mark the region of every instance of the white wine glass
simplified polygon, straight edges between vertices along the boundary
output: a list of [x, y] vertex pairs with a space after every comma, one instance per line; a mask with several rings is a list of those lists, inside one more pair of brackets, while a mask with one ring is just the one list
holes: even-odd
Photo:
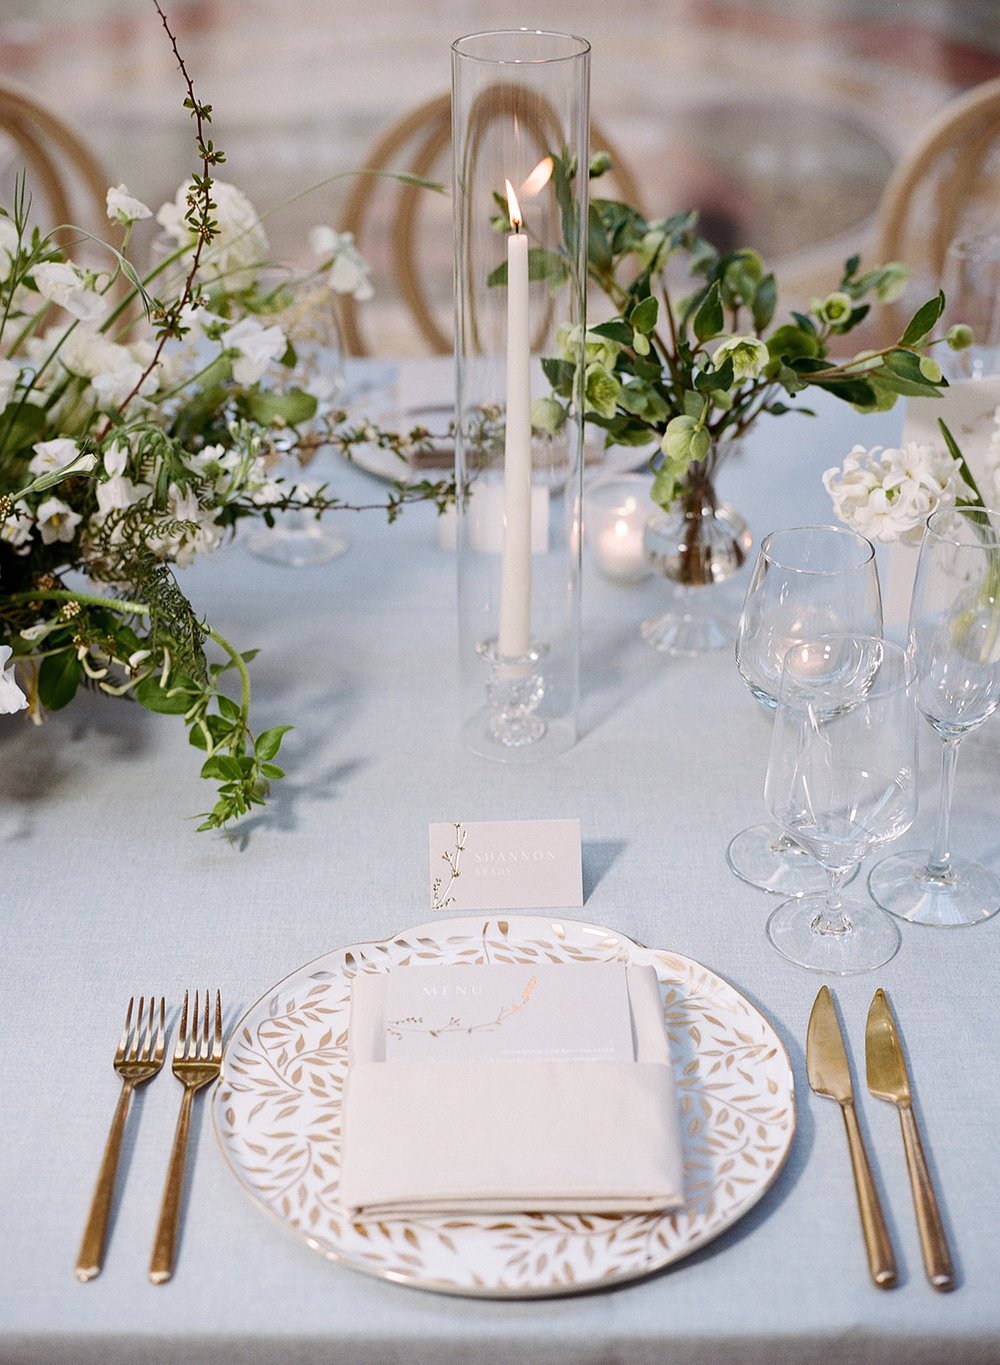
[[950, 381], [987, 379], [1000, 373], [1000, 233], [992, 231], [962, 236], [949, 243], [942, 268], [942, 286], [947, 301], [943, 324], [964, 323], [972, 328], [974, 339], [972, 345], [960, 351], [948, 350], [942, 358], [942, 365]]
[[909, 646], [917, 673], [919, 710], [943, 740], [939, 805], [932, 849], [898, 853], [873, 868], [869, 881], [872, 895], [882, 907], [909, 921], [938, 927], [959, 927], [983, 922], [1000, 911], [1000, 878], [981, 863], [951, 854], [950, 817], [959, 747], [964, 736], [982, 725], [1000, 704], [1000, 512], [974, 507], [942, 509], [929, 516], [920, 550], [909, 620]]
[[914, 668], [904, 648], [875, 636], [834, 635], [796, 644], [785, 657], [765, 786], [766, 805], [783, 829], [813, 855], [827, 872], [827, 893], [787, 900], [772, 913], [767, 924], [768, 939], [782, 955], [805, 968], [841, 975], [870, 970], [888, 961], [898, 949], [901, 934], [895, 921], [869, 901], [845, 900], [842, 887], [869, 851], [900, 836], [911, 824], [918, 806], [917, 723]]
[[[736, 662], [742, 678], [756, 699], [771, 710], [776, 706], [784, 658], [792, 644], [826, 633], [882, 634], [882, 606], [874, 548], [870, 541], [844, 526], [812, 525], [776, 530], [764, 538], [747, 589], [737, 635]], [[729, 844], [726, 858], [733, 873], [752, 885], [785, 897], [812, 894], [826, 886], [825, 873], [808, 854], [773, 823], [760, 823], [738, 833]]]

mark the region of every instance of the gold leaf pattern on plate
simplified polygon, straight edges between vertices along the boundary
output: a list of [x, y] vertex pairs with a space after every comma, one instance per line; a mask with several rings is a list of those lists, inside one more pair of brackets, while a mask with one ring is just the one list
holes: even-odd
[[[327, 1257], [392, 1281], [452, 1293], [484, 1297], [522, 1297], [573, 1293], [598, 1284], [628, 1281], [677, 1261], [730, 1227], [760, 1199], [782, 1169], [794, 1136], [795, 1114], [791, 1067], [785, 1049], [767, 1019], [731, 986], [705, 967], [675, 953], [646, 949], [611, 929], [572, 921], [513, 915], [502, 920], [455, 919], [418, 927], [377, 943], [349, 945], [300, 968], [252, 1006], [231, 1037], [213, 1104], [214, 1125], [227, 1162], [248, 1194]], [[654, 965], [660, 980], [665, 1024], [670, 1039], [683, 1138], [686, 1204], [675, 1212], [628, 1215], [538, 1214], [352, 1222], [337, 1202], [341, 1139], [340, 1104], [347, 1073], [347, 1031], [352, 976], [406, 964], [414, 958], [445, 963], [622, 961]]]

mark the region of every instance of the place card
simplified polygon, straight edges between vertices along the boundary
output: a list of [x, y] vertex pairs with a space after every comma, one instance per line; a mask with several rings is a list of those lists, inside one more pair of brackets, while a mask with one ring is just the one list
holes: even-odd
[[385, 1008], [385, 1058], [387, 1062], [509, 1062], [513, 1061], [630, 1062], [635, 1059], [625, 963], [621, 962], [419, 965], [396, 968], [390, 973]]
[[430, 824], [429, 831], [431, 909], [439, 911], [543, 909], [582, 907], [583, 900], [580, 820], [537, 820]]

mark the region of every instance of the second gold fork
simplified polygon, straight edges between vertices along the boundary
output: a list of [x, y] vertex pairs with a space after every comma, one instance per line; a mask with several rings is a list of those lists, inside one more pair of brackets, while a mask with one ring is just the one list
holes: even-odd
[[149, 1279], [156, 1284], [168, 1281], [173, 1272], [180, 1221], [187, 1147], [193, 1097], [196, 1092], [216, 1080], [220, 1073], [222, 1057], [222, 1027], [221, 996], [217, 990], [215, 1000], [214, 1025], [210, 1033], [210, 1001], [205, 991], [203, 1017], [199, 1011], [199, 993], [195, 992], [190, 1031], [188, 1025], [189, 995], [185, 992], [178, 1038], [172, 1063], [172, 1071], [184, 1088], [149, 1269]]

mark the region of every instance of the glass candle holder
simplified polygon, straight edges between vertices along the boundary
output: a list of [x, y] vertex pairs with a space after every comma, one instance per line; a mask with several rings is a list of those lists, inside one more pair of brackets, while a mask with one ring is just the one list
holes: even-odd
[[584, 354], [589, 93], [589, 45], [578, 37], [528, 30], [474, 34], [453, 44], [452, 105], [454, 149], [457, 547], [463, 735], [474, 751], [502, 761], [524, 762], [565, 750], [575, 742], [578, 704]]
[[647, 520], [657, 509], [650, 496], [651, 476], [638, 474], [604, 475], [586, 486], [584, 496], [584, 529], [586, 550], [591, 561], [604, 577], [623, 583], [639, 583], [651, 576], [652, 568], [644, 543]]

